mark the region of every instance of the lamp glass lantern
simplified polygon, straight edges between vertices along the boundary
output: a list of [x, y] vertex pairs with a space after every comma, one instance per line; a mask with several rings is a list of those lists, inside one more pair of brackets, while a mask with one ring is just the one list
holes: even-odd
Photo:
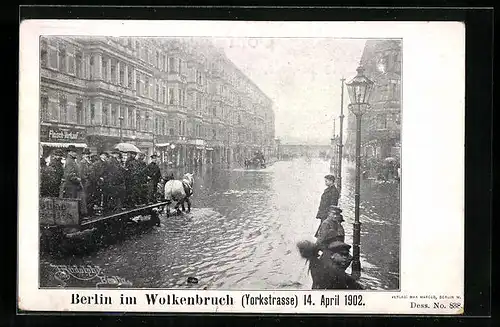
[[349, 109], [352, 113], [356, 115], [360, 115], [366, 113], [371, 97], [373, 93], [374, 86], [374, 82], [367, 78], [364, 74], [364, 68], [360, 66], [357, 69], [357, 75], [348, 83], [346, 83], [351, 104], [349, 105]]

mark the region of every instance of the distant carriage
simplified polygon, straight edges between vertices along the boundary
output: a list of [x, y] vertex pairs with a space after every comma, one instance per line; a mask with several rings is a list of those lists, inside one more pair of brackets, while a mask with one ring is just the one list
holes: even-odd
[[256, 152], [252, 158], [250, 159], [245, 159], [244, 163], [246, 169], [261, 169], [266, 168], [266, 164], [264, 156], [259, 152]]

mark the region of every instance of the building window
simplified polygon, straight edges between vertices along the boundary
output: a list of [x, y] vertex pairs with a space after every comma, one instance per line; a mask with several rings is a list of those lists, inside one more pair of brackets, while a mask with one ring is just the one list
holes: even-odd
[[48, 63], [48, 48], [47, 41], [43, 40], [42, 40], [40, 44], [40, 57], [41, 65], [44, 67], [46, 67]]
[[67, 122], [67, 99], [63, 96], [61, 96], [59, 100], [59, 121], [65, 123], [63, 122]]
[[159, 124], [158, 117], [155, 117], [154, 129], [154, 133], [157, 134], [159, 133]]
[[107, 59], [104, 59], [103, 57], [102, 62], [102, 74], [103, 80], [107, 81], [108, 80], [107, 63]]
[[217, 134], [215, 129], [212, 129], [212, 139], [215, 140], [217, 139]]
[[49, 113], [48, 114], [49, 106], [49, 101], [47, 96], [41, 96], [40, 101], [40, 117], [42, 121], [47, 121]]
[[108, 116], [108, 106], [107, 104], [103, 104], [102, 113], [102, 125], [107, 126], [109, 125]]
[[160, 55], [159, 51], [156, 51], [156, 57], [155, 66], [158, 68], [160, 64]]
[[217, 112], [216, 107], [213, 107], [213, 116], [216, 117], [217, 116]]
[[127, 73], [128, 79], [128, 88], [132, 88], [133, 83], [132, 70], [133, 69], [129, 69]]
[[178, 70], [179, 74], [182, 74], [182, 61], [179, 57], [178, 66]]
[[147, 98], [149, 96], [149, 92], [150, 82], [148, 77], [145, 77], [144, 94]]
[[81, 53], [79, 52], [78, 51], [75, 55], [76, 63], [76, 76], [82, 78], [84, 78], [83, 65], [83, 57]]
[[111, 66], [110, 68], [111, 72], [111, 81], [113, 84], [117, 84], [116, 71], [116, 64], [117, 64], [114, 60], [110, 62]]
[[127, 126], [125, 127], [132, 128], [133, 126], [133, 113], [131, 108], [127, 108], [127, 120], [125, 125]]
[[166, 87], [167, 86], [163, 86], [163, 94], [162, 92], [163, 98], [162, 102], [165, 104], [167, 103], [166, 96], [167, 96]]
[[158, 83], [156, 85], [156, 101], [159, 102], [160, 96], [160, 87]]
[[90, 108], [90, 123], [93, 125], [95, 125], [95, 104], [93, 103], [91, 103]]
[[378, 115], [377, 116], [377, 129], [386, 129], [387, 127], [387, 116], [384, 114], [380, 114]]
[[124, 75], [125, 77], [124, 65], [120, 65], [119, 78], [119, 85], [124, 86], [125, 86], [124, 83]]
[[180, 89], [178, 89], [179, 102], [180, 103], [178, 104], [182, 106], [183, 105], [182, 101], [183, 97], [182, 92], [184, 92]]
[[117, 126], [118, 124], [118, 120], [117, 109], [115, 104], [112, 104], [111, 113], [111, 125], [113, 126]]
[[169, 67], [168, 68], [168, 72], [176, 72], [175, 62], [175, 58], [173, 57], [169, 57], [168, 59], [168, 63]]
[[139, 41], [135, 41], [135, 48], [138, 56], [140, 53], [140, 45]]
[[169, 88], [169, 104], [172, 105], [174, 104], [174, 90], [173, 88]]
[[62, 72], [66, 73], [67, 71], [66, 63], [67, 57], [66, 50], [65, 48], [61, 46], [59, 49], [59, 70]]
[[172, 128], [170, 128], [169, 131], [170, 136], [173, 136], [174, 134], [174, 129]]
[[136, 90], [139, 95], [142, 95], [141, 90], [140, 85], [141, 87], [141, 82], [140, 78], [141, 78], [139, 73], [137, 73], [136, 76]]
[[150, 121], [150, 116], [148, 112], [146, 112], [145, 115], [145, 131], [149, 131], [151, 130]]
[[399, 84], [397, 80], [391, 80], [389, 84], [389, 99], [392, 100], [399, 100], [400, 96], [399, 91]]
[[74, 75], [75, 73], [75, 61], [74, 54], [69, 54], [68, 57], [68, 73]]
[[139, 131], [141, 130], [141, 117], [140, 112], [137, 112], [136, 115], [136, 130]]
[[82, 100], [78, 99], [76, 103], [76, 116], [77, 124], [81, 124], [80, 125], [84, 124], [84, 117], [83, 108], [83, 104]]
[[95, 67], [94, 62], [94, 58], [92, 55], [90, 58], [90, 74], [89, 78], [92, 80], [94, 77], [94, 71]]

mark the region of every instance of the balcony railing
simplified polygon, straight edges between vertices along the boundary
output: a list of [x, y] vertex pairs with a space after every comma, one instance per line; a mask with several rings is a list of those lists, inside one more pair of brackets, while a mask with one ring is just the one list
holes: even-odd
[[118, 85], [113, 84], [100, 80], [93, 80], [88, 82], [89, 89], [100, 90], [106, 90], [115, 94], [118, 95], [122, 92], [124, 96], [132, 97], [136, 97], [136, 92], [133, 90], [129, 88]]
[[87, 83], [87, 81], [78, 77], [60, 72], [58, 71], [45, 68], [41, 68], [41, 77], [44, 78], [60, 81], [81, 87], [86, 87]]

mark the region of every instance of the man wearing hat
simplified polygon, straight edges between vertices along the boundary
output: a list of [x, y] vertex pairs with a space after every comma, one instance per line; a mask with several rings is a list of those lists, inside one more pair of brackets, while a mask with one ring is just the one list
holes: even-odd
[[313, 282], [312, 289], [363, 289], [363, 287], [352, 277], [345, 272], [353, 260], [349, 252], [351, 246], [343, 242], [337, 241], [330, 242], [322, 251], [321, 255], [318, 258], [318, 248], [314, 243], [307, 241], [302, 241], [297, 245], [299, 249], [301, 256], [309, 260], [309, 268]]
[[76, 147], [73, 145], [69, 145], [67, 152], [68, 153], [64, 170], [62, 191], [59, 197], [66, 198], [78, 198], [81, 200], [81, 204], [80, 211], [83, 215], [87, 215], [87, 209], [86, 204], [85, 197], [83, 193], [83, 188], [81, 172], [81, 168], [77, 161], [76, 162], [77, 156]]
[[147, 179], [148, 183], [148, 203], [152, 203], [156, 202], [156, 196], [157, 186], [160, 180], [161, 176], [160, 168], [158, 166], [156, 162], [157, 158], [157, 154], [152, 154], [151, 157], [151, 162], [147, 165], [146, 172]]
[[94, 189], [94, 193], [91, 199], [91, 204], [92, 206], [96, 205], [100, 207], [100, 206], [104, 206], [107, 201], [107, 189], [105, 186], [105, 180], [109, 170], [108, 158], [108, 154], [104, 151], [100, 151], [97, 161], [92, 164], [91, 172], [92, 172], [91, 178], [92, 182], [92, 188]]
[[114, 149], [111, 153], [111, 157], [109, 161], [108, 172], [105, 176], [105, 188], [107, 189], [108, 199], [106, 206], [106, 211], [114, 212], [121, 211], [123, 207], [125, 198], [125, 171], [124, 167], [120, 163], [122, 155], [119, 150]]
[[317, 244], [321, 250], [325, 246], [334, 241], [339, 241], [344, 242], [345, 238], [345, 232], [343, 226], [340, 224], [344, 221], [341, 213], [342, 211], [339, 207], [335, 206], [330, 206], [328, 215], [326, 219], [321, 223], [315, 236], [317, 239]]
[[145, 204], [147, 201], [147, 180], [146, 171], [147, 165], [145, 161], [145, 154], [141, 152], [139, 152], [136, 157], [137, 163], [137, 182], [138, 186], [137, 201], [138, 204]]
[[81, 175], [84, 195], [88, 214], [93, 216], [93, 204], [91, 200], [94, 196], [93, 186], [92, 179], [92, 163], [90, 159], [91, 152], [89, 148], [85, 148], [82, 153], [82, 158], [80, 161]]
[[57, 149], [52, 152], [50, 157], [49, 170], [50, 171], [47, 196], [54, 197], [59, 197], [61, 186], [61, 182], [63, 177], [64, 171], [64, 166], [62, 162], [62, 158], [64, 157], [64, 153], [61, 149]]
[[126, 179], [126, 205], [133, 208], [138, 202], [139, 185], [138, 180], [139, 180], [138, 175], [138, 162], [136, 159], [136, 152], [129, 152], [125, 163]]
[[322, 221], [326, 219], [328, 214], [329, 206], [338, 206], [339, 193], [337, 189], [334, 184], [335, 182], [335, 176], [329, 174], [324, 177], [327, 188], [324, 191], [321, 197], [320, 205], [317, 213], [316, 218]]

